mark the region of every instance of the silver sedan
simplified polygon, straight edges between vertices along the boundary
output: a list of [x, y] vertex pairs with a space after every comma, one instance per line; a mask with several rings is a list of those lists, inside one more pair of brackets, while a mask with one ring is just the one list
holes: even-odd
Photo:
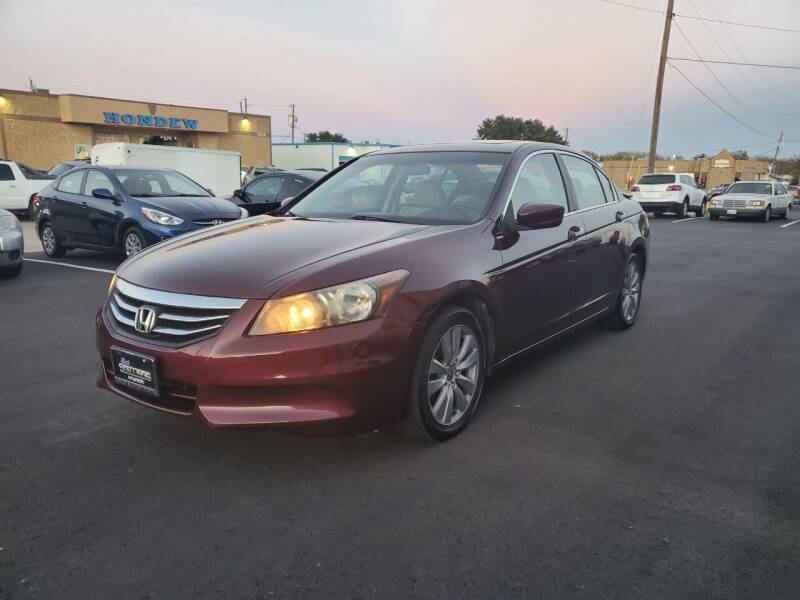
[[9, 273], [13, 276], [19, 275], [22, 270], [24, 250], [24, 244], [23, 233], [21, 224], [15, 215], [8, 211], [0, 209], [0, 272]]

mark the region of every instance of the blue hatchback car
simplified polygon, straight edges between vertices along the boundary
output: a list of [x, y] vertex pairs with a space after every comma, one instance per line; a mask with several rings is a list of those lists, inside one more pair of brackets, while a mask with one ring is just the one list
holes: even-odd
[[119, 250], [129, 257], [155, 243], [193, 230], [246, 217], [248, 212], [223, 198], [216, 198], [204, 188], [181, 173], [168, 169], [86, 165], [69, 171], [53, 181], [38, 194], [37, 230], [46, 254], [52, 257], [62, 257], [68, 249], [81, 248], [106, 251]]

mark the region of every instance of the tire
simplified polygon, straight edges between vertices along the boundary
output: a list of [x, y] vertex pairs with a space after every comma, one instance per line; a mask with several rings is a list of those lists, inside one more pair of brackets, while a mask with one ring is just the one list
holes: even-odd
[[784, 211], [782, 215], [782, 218], [787, 220], [790, 218], [791, 204], [792, 203], [789, 203]]
[[689, 209], [689, 202], [687, 197], [683, 202], [677, 210], [676, 209], [676, 214], [678, 218], [684, 218], [687, 216]]
[[[625, 330], [631, 327], [636, 321], [641, 303], [643, 278], [641, 257], [634, 252], [628, 259], [623, 270], [623, 282], [612, 312], [605, 318], [605, 322], [610, 328], [618, 330]], [[634, 303], [631, 311], [630, 301]]]
[[659, 218], [663, 216], [663, 211], [661, 210], [654, 210], [653, 212], [654, 218]]
[[41, 226], [40, 234], [43, 250], [48, 257], [55, 258], [59, 258], [64, 256], [66, 252], [66, 248], [59, 243], [55, 230], [49, 221], [47, 221]]
[[701, 203], [700, 207], [694, 211], [697, 218], [703, 218], [705, 214], [705, 209], [707, 200], [704, 198]]
[[36, 220], [36, 216], [34, 207], [33, 202], [33, 196], [29, 199], [29, 203], [27, 212], [27, 216], [29, 220], [34, 221]]
[[771, 210], [770, 206], [767, 206], [767, 207], [762, 215], [761, 214], [760, 220], [765, 223], [769, 222], [771, 215]]
[[132, 226], [126, 230], [123, 236], [122, 236], [120, 249], [125, 258], [128, 258], [137, 254], [146, 248], [147, 244], [143, 233], [138, 227]]
[[8, 277], [13, 278], [18, 276], [22, 273], [23, 263], [20, 263], [13, 268], [5, 270], [0, 271], [0, 277]]
[[[426, 332], [413, 373], [408, 400], [408, 412], [399, 429], [402, 433], [424, 439], [442, 441], [452, 438], [465, 429], [477, 406], [482, 392], [486, 369], [487, 353], [484, 335], [479, 322], [472, 312], [462, 307], [452, 306], [443, 310], [433, 319]], [[459, 351], [448, 352], [448, 348], [453, 346], [454, 338]], [[459, 364], [458, 353], [466, 353]], [[469, 359], [469, 364], [458, 370], [457, 364], [465, 365]]]

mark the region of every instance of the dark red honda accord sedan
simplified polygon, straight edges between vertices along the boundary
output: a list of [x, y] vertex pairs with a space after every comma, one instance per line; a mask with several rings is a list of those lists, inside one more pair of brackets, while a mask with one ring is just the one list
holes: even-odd
[[107, 300], [96, 316], [97, 344], [101, 359], [99, 385], [129, 399], [167, 412], [194, 416], [216, 426], [267, 426], [302, 433], [353, 433], [399, 423], [441, 441], [462, 431], [479, 404], [485, 377], [511, 359], [601, 317], [618, 330], [630, 327], [637, 319], [648, 255], [649, 223], [639, 204], [624, 197], [593, 161], [568, 147], [528, 142], [471, 142], [390, 149], [357, 158], [324, 178], [274, 213], [202, 230], [160, 243], [121, 264], [111, 283]]

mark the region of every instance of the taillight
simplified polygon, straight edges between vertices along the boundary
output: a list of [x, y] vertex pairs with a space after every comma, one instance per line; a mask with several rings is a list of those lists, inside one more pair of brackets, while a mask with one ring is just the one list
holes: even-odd
[[799, 195], [800, 195], [800, 190], [793, 190], [793, 196], [795, 196], [795, 197]]
[[639, 187], [634, 185], [630, 189], [631, 192], [636, 192], [640, 191], [640, 189]]
[[32, 201], [33, 205], [38, 206], [40, 200], [38, 196], [34, 195], [32, 199]]
[[671, 185], [666, 188], [667, 191], [678, 191], [682, 190], [681, 185]]

